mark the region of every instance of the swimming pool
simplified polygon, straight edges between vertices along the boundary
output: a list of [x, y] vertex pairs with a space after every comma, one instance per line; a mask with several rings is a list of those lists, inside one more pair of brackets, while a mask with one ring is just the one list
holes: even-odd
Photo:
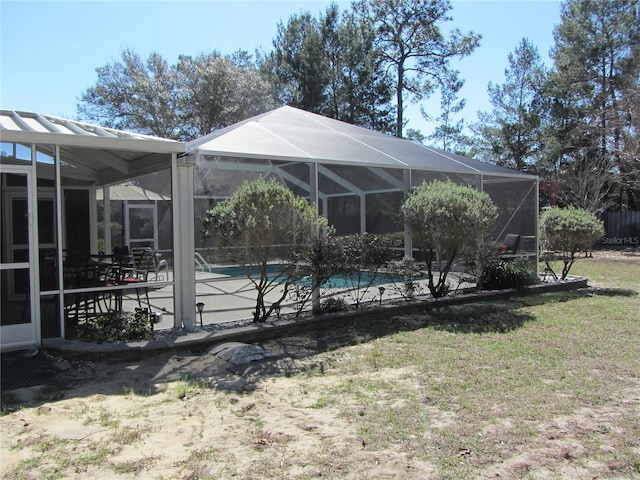
[[[392, 283], [404, 283], [404, 278], [400, 276], [396, 276], [384, 273], [377, 273], [365, 271], [357, 275], [353, 275], [339, 274], [332, 277], [321, 286], [324, 288], [349, 289], [358, 287], [375, 286]], [[244, 267], [238, 266], [229, 266], [225, 267], [212, 268], [211, 272], [236, 278], [246, 278], [246, 271]], [[280, 265], [267, 265], [267, 273], [270, 280], [274, 279], [278, 280], [278, 275], [281, 271]], [[307, 278], [298, 282], [303, 285], [310, 285], [311, 281]], [[258, 275], [258, 269], [252, 269], [252, 275]], [[285, 282], [283, 276], [280, 282]]]

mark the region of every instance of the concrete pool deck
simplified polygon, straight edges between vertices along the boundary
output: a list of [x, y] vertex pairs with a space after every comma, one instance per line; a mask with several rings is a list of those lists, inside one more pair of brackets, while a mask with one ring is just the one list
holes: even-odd
[[230, 322], [228, 318], [214, 330], [197, 327], [192, 331], [177, 331], [170, 328], [160, 331], [150, 341], [96, 344], [77, 340], [45, 339], [42, 343], [42, 349], [53, 355], [72, 360], [113, 361], [134, 360], [174, 350], [184, 350], [199, 351], [213, 345], [231, 341], [247, 343], [252, 343], [298, 332], [342, 325], [364, 316], [382, 316], [387, 318], [393, 315], [419, 312], [431, 308], [435, 308], [530, 295], [576, 290], [588, 287], [587, 279], [579, 277], [555, 282], [542, 283], [522, 289], [511, 289], [495, 291], [486, 291], [448, 296], [438, 299], [429, 298], [401, 302], [383, 302], [367, 308], [338, 313], [274, 319], [264, 323], [254, 323], [249, 320], [244, 322]]

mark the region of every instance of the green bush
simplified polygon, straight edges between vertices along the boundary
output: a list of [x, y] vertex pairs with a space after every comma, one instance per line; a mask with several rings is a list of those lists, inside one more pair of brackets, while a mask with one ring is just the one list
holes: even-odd
[[[256, 306], [254, 311], [254, 322], [265, 322], [287, 296], [291, 281], [295, 279], [295, 271], [296, 259], [304, 256], [313, 245], [318, 233], [326, 230], [328, 226], [326, 219], [319, 217], [316, 208], [310, 205], [307, 200], [296, 196], [292, 191], [272, 178], [267, 180], [260, 177], [250, 182], [245, 181], [229, 199], [218, 203], [204, 214], [202, 221], [202, 239], [205, 246], [210, 239], [232, 262], [244, 267], [247, 276], [256, 290]], [[273, 292], [283, 284], [280, 299], [266, 304], [265, 298], [269, 292]], [[278, 272], [270, 273], [267, 268], [275, 258], [281, 259]]]
[[344, 298], [338, 297], [331, 297], [324, 300], [321, 304], [319, 310], [315, 313], [331, 313], [347, 311], [349, 310], [349, 306]]
[[516, 260], [510, 261], [502, 259], [496, 259], [489, 262], [483, 266], [479, 277], [477, 283], [478, 288], [482, 290], [496, 290], [512, 288], [521, 288], [538, 283], [538, 278], [536, 274], [532, 272], [531, 267], [521, 260]]
[[577, 258], [577, 254], [590, 249], [596, 240], [605, 234], [603, 222], [586, 210], [572, 207], [565, 208], [553, 208], [546, 210], [541, 214], [539, 225], [541, 243], [544, 249], [551, 252], [560, 252], [563, 264], [561, 279], [565, 280], [574, 262]]
[[91, 342], [100, 343], [109, 343], [127, 341], [138, 341], [147, 340], [151, 338], [153, 334], [153, 327], [149, 313], [145, 310], [139, 310], [135, 312], [114, 312], [100, 313], [89, 319], [79, 327], [78, 335], [79, 339]]
[[429, 291], [435, 299], [444, 296], [451, 290], [446, 280], [450, 270], [460, 256], [473, 254], [479, 246], [484, 235], [494, 223], [498, 215], [497, 209], [489, 195], [468, 186], [457, 185], [450, 181], [434, 181], [430, 183], [425, 183], [414, 189], [401, 206], [401, 212], [411, 231], [414, 246], [419, 249], [426, 266]]

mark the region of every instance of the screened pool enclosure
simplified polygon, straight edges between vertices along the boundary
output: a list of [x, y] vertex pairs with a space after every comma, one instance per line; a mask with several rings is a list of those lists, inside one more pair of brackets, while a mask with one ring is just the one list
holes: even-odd
[[[215, 245], [202, 244], [202, 215], [219, 201], [230, 198], [245, 179], [272, 178], [315, 205], [339, 235], [359, 233], [396, 233], [404, 239], [400, 254], [410, 255], [413, 251], [410, 237], [399, 214], [400, 205], [410, 190], [426, 181], [446, 179], [487, 192], [499, 208], [499, 219], [484, 241], [501, 243], [510, 235], [518, 240], [512, 255], [537, 256], [537, 178], [292, 108], [281, 107], [185, 144], [33, 113], [2, 110], [0, 117], [2, 140], [1, 170], [2, 274], [2, 348], [36, 345], [46, 338], [73, 338], [82, 318], [104, 309], [132, 310], [141, 307], [158, 314], [157, 328], [194, 328], [201, 320], [205, 323], [251, 318], [255, 291]], [[141, 258], [132, 256], [125, 269], [117, 253], [150, 250], [142, 281], [126, 284], [106, 279], [109, 264], [125, 271]], [[282, 304], [282, 313], [292, 312], [294, 300]]]
[[[509, 253], [524, 257], [537, 255], [537, 237], [538, 192], [536, 177], [435, 149], [293, 108], [285, 106], [239, 123], [188, 143], [187, 151], [195, 161], [194, 192], [194, 214], [196, 230], [204, 213], [218, 202], [230, 197], [243, 182], [260, 177], [273, 178], [313, 204], [335, 229], [337, 236], [364, 232], [377, 234], [400, 232], [404, 234], [404, 254], [410, 256], [413, 252], [410, 235], [406, 231], [399, 213], [401, 203], [412, 188], [433, 180], [448, 180], [461, 185], [470, 185], [489, 194], [499, 210], [499, 219], [484, 241], [501, 243], [508, 237], [517, 239], [518, 245]], [[217, 317], [240, 318], [249, 315], [248, 309], [228, 300], [232, 291], [239, 291], [238, 295], [251, 295], [251, 285], [234, 283], [225, 288], [223, 280], [231, 281], [239, 278], [224, 273], [226, 256], [212, 245], [204, 244], [196, 232], [197, 294], [209, 314]], [[220, 271], [218, 286], [213, 288], [208, 274]]]

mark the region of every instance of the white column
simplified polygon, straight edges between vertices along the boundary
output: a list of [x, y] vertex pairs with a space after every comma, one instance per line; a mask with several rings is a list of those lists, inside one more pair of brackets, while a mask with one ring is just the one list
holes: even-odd
[[363, 193], [359, 195], [360, 201], [360, 232], [361, 234], [366, 233], [366, 195], [367, 194]]
[[319, 209], [318, 179], [318, 169], [316, 163], [309, 163], [309, 183], [310, 201], [311, 205], [315, 205]]
[[57, 271], [57, 282], [60, 292], [60, 300], [58, 303], [58, 317], [60, 324], [61, 337], [66, 339], [65, 322], [65, 314], [64, 307], [65, 303], [63, 261], [63, 236], [62, 213], [62, 199], [61, 162], [61, 150], [59, 145], [56, 145], [55, 150], [55, 197], [56, 219], [56, 261], [58, 266]]
[[103, 189], [103, 206], [104, 228], [104, 248], [105, 254], [109, 254], [112, 252], [111, 235], [111, 219], [110, 196], [110, 187], [106, 185]]
[[96, 187], [91, 186], [89, 190], [89, 214], [90, 236], [90, 253], [97, 253], [98, 240], [97, 223], [97, 208], [96, 191]]
[[173, 153], [172, 162], [172, 193], [174, 284], [174, 308], [175, 314], [174, 327], [192, 331], [196, 324], [196, 300], [194, 254], [195, 250], [194, 217], [194, 168], [195, 158], [191, 156], [184, 156], [179, 158]]
[[536, 215], [535, 216], [535, 236], [536, 266], [536, 272], [539, 265], [540, 260], [539, 255], [539, 214], [540, 210], [539, 201], [539, 187], [540, 179], [536, 175], [535, 184], [535, 197], [534, 202]]
[[[404, 222], [404, 256], [413, 258], [413, 251], [412, 238], [410, 230], [407, 224]], [[409, 195], [411, 191], [411, 170], [403, 170], [403, 191], [405, 200]]]
[[[319, 213], [319, 205], [318, 182], [318, 169], [316, 163], [310, 163], [309, 166], [310, 171], [309, 174], [310, 196], [310, 201], [312, 205], [315, 205]], [[312, 307], [313, 311], [319, 310], [321, 301], [320, 296], [320, 292], [318, 288], [312, 292]], [[317, 232], [318, 235], [324, 235], [326, 232]], [[324, 211], [326, 216], [326, 205]]]

